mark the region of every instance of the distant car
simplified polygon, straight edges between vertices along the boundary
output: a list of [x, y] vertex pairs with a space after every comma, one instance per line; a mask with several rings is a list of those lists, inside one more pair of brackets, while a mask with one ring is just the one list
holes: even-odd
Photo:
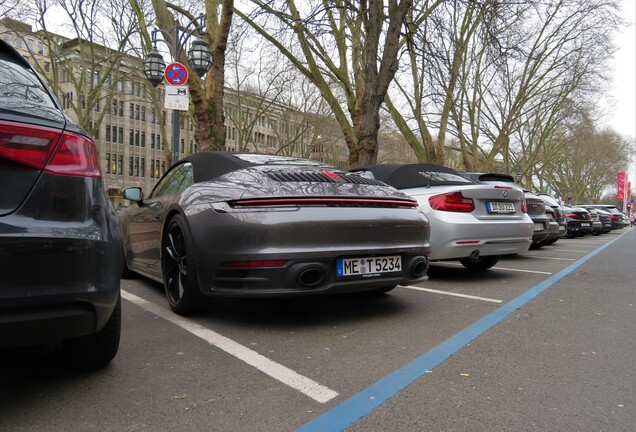
[[0, 348], [39, 345], [55, 346], [59, 359], [68, 366], [94, 367], [106, 364], [116, 355], [119, 346], [121, 321], [120, 272], [122, 262], [122, 238], [117, 214], [105, 194], [97, 150], [93, 140], [64, 111], [43, 81], [25, 59], [6, 43], [0, 39], [0, 208]]
[[612, 229], [623, 229], [625, 226], [625, 221], [623, 215], [620, 211], [615, 205], [603, 204], [584, 204], [579, 206], [587, 209], [592, 208], [600, 209], [609, 213], [612, 224]]
[[492, 267], [497, 263], [501, 255], [515, 254], [527, 251], [532, 241], [533, 223], [527, 213], [523, 192], [514, 186], [504, 185], [478, 184], [462, 176], [455, 170], [442, 166], [426, 164], [382, 164], [354, 170], [359, 174], [388, 184], [417, 199], [420, 210], [430, 219], [431, 229], [431, 260], [459, 260], [466, 269], [481, 271]]
[[546, 206], [540, 197], [525, 190], [525, 198], [527, 206], [528, 215], [532, 218], [534, 225], [534, 230], [531, 248], [539, 248], [545, 245], [549, 236], [550, 236], [549, 225], [550, 221], [546, 213]]
[[123, 273], [128, 277], [132, 271], [164, 284], [168, 302], [174, 313], [187, 314], [198, 311], [203, 297], [287, 297], [352, 292], [386, 292], [398, 285], [406, 285], [426, 280], [429, 254], [429, 221], [418, 209], [414, 199], [385, 184], [311, 160], [275, 155], [215, 151], [194, 154], [181, 160], [168, 171], [145, 198], [140, 188], [126, 188], [122, 196], [133, 203], [121, 217], [126, 261]]
[[593, 210], [597, 211], [596, 212], [602, 224], [602, 233], [606, 233], [611, 231], [612, 229], [612, 222], [611, 218], [610, 213], [607, 212], [599, 208]]
[[549, 228], [549, 219], [545, 212], [545, 207], [543, 201], [537, 196], [529, 192], [524, 190], [519, 186], [515, 184], [512, 176], [504, 173], [460, 173], [461, 175], [478, 183], [487, 184], [511, 185], [518, 189], [523, 190], [527, 208], [527, 213], [533, 221], [533, 231], [531, 248], [539, 248], [546, 244], [547, 239], [550, 235]]
[[542, 245], [546, 245], [553, 244], [558, 241], [560, 234], [560, 226], [556, 219], [556, 213], [554, 209], [546, 205], [545, 208], [546, 214], [548, 217], [549, 223], [548, 227], [549, 235], [544, 241]]
[[581, 207], [575, 207], [563, 206], [565, 216], [567, 225], [566, 236], [571, 238], [583, 236], [592, 233], [592, 220], [591, 216], [587, 210]]
[[563, 208], [559, 202], [555, 198], [548, 194], [542, 193], [535, 193], [539, 198], [543, 200], [544, 204], [548, 207], [552, 208], [555, 212], [555, 219], [559, 225], [559, 238], [565, 237], [566, 231], [566, 223]]
[[603, 233], [603, 224], [601, 220], [597, 209], [591, 209], [587, 210], [590, 214], [592, 221], [592, 234], [595, 235], [599, 235]]

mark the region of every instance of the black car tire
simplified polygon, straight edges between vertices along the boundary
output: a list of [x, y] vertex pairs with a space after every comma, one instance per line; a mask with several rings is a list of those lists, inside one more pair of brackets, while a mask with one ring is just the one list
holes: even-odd
[[112, 313], [109, 319], [103, 328], [96, 333], [74, 339], [62, 341], [58, 344], [56, 352], [58, 360], [63, 366], [77, 368], [96, 368], [103, 367], [114, 358], [117, 353], [119, 347], [121, 330], [121, 297], [119, 297]]
[[471, 271], [483, 271], [488, 269], [496, 265], [500, 258], [500, 256], [495, 255], [493, 256], [483, 256], [476, 259], [472, 259], [468, 258], [460, 259], [460, 263], [467, 269]]
[[201, 306], [203, 297], [199, 290], [195, 264], [193, 242], [185, 218], [178, 213], [168, 223], [162, 246], [162, 265], [163, 279], [167, 298], [172, 311], [180, 315], [187, 315], [197, 312]]
[[557, 241], [560, 237], [558, 237], [553, 239], [547, 240], [546, 241], [546, 245], [550, 245], [556, 243]]
[[542, 248], [546, 243], [546, 242], [547, 241], [544, 240], [534, 243], [531, 244], [530, 249], [532, 249], [534, 250]]

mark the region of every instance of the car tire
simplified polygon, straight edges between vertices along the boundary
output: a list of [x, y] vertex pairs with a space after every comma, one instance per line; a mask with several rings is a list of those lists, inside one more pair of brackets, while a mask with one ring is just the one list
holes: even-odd
[[500, 258], [500, 256], [483, 256], [476, 259], [472, 259], [468, 258], [460, 259], [460, 263], [467, 269], [471, 271], [484, 271], [496, 265]]
[[534, 243], [531, 244], [530, 249], [532, 249], [534, 250], [542, 248], [546, 243], [546, 241], [544, 240], [542, 241], [541, 241]]
[[121, 330], [121, 297], [120, 295], [110, 317], [105, 326], [96, 333], [78, 338], [62, 341], [58, 343], [56, 352], [58, 360], [64, 367], [79, 368], [96, 368], [103, 367], [113, 359], [117, 353], [119, 347]]
[[164, 285], [167, 299], [172, 311], [180, 315], [189, 315], [198, 311], [201, 306], [203, 297], [199, 289], [195, 264], [193, 242], [185, 218], [178, 213], [168, 223], [162, 246], [162, 269]]

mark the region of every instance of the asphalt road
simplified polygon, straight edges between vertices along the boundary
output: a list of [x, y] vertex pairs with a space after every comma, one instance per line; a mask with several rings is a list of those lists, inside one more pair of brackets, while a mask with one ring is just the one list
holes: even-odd
[[556, 244], [503, 260], [493, 269], [476, 275], [451, 262], [432, 266], [429, 281], [414, 287], [400, 287], [383, 296], [354, 295], [286, 300], [210, 300], [203, 315], [186, 319], [170, 313], [160, 285], [142, 278], [123, 281], [123, 333], [119, 354], [107, 368], [94, 372], [69, 372], [58, 369], [48, 349], [0, 350], [0, 431], [563, 431], [636, 431], [636, 282], [636, 229], [626, 229], [595, 237], [559, 240]]

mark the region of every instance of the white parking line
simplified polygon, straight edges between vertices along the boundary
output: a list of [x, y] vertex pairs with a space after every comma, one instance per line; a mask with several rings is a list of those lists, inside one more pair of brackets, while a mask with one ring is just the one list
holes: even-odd
[[569, 258], [548, 257], [542, 256], [541, 256], [531, 255], [532, 258], [544, 259], [553, 260], [571, 261], [575, 261], [575, 259]]
[[131, 293], [122, 290], [121, 294], [123, 298], [164, 319], [176, 325], [241, 360], [273, 378], [290, 387], [321, 403], [325, 403], [336, 397], [338, 393], [271, 360], [260, 354], [237, 343], [232, 340], [198, 324], [192, 322]]
[[475, 296], [466, 294], [456, 293], [431, 289], [413, 286], [401, 286], [399, 287], [404, 288], [421, 291], [452, 296], [478, 300], [495, 303], [502, 303], [502, 300], [488, 298]]
[[554, 249], [550, 248], [549, 251], [564, 252], [569, 252], [584, 253], [588, 253], [592, 251], [588, 250], [577, 250], [559, 249]]
[[[530, 273], [536, 274], [553, 275], [551, 274], [553, 273], [549, 272], [530, 270], [516, 269], [510, 268], [506, 268], [495, 266], [496, 267], [492, 267], [492, 269], [497, 270], [502, 270], [515, 272]], [[446, 265], [457, 266], [461, 266], [463, 265], [459, 263], [449, 262], [432, 262], [431, 264], [440, 265], [438, 264]]]

